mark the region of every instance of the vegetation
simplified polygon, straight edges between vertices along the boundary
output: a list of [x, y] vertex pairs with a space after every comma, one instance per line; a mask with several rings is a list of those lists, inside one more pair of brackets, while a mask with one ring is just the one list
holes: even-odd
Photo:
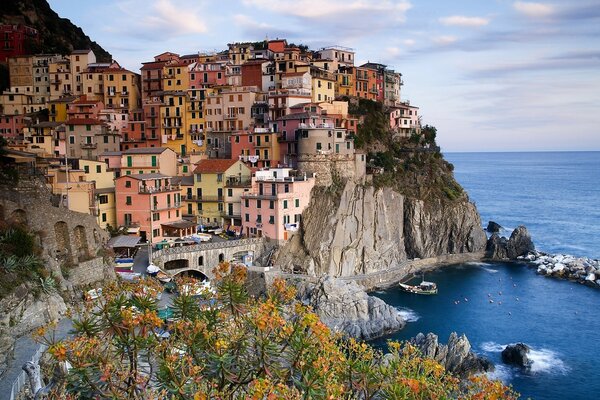
[[68, 54], [75, 49], [92, 49], [98, 60], [108, 62], [112, 61], [112, 56], [98, 44], [90, 39], [82, 30], [65, 18], [60, 18], [50, 7], [46, 0], [3, 0], [0, 4], [0, 22], [11, 24], [23, 24], [34, 27], [40, 34], [40, 41], [39, 46], [30, 46], [29, 51], [33, 54], [38, 52]]
[[[295, 301], [295, 291], [280, 280], [275, 281], [265, 298], [258, 300], [248, 296], [244, 288], [246, 269], [223, 263], [216, 269], [216, 294], [207, 294], [201, 302], [183, 292], [174, 303], [175, 320], [168, 324], [169, 336], [160, 334], [165, 323], [158, 317], [155, 295], [161, 288], [156, 282], [148, 280], [137, 283], [114, 282], [103, 289], [102, 297], [73, 312], [74, 337], [62, 342], [54, 342], [48, 330], [42, 327], [37, 333], [39, 340], [49, 345], [49, 351], [55, 362], [69, 361], [71, 368], [69, 373], [53, 390], [49, 398], [60, 399], [384, 399], [514, 399], [517, 395], [509, 388], [481, 377], [466, 383], [464, 387], [433, 360], [423, 359], [415, 348], [407, 344], [389, 342], [389, 354], [384, 354], [364, 343], [335, 336], [307, 306]], [[185, 280], [179, 284], [193, 284], [193, 280]]]
[[0, 221], [0, 298], [3, 298], [12, 292], [22, 284], [38, 284], [34, 288], [36, 291], [41, 290], [47, 291], [56, 286], [54, 281], [45, 269], [43, 262], [39, 255], [40, 251], [35, 242], [34, 236], [29, 232], [25, 226], [15, 222]]

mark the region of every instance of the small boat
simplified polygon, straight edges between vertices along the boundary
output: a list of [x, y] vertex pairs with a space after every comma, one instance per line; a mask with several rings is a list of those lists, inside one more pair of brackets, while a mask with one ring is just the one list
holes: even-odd
[[433, 282], [423, 281], [420, 284], [415, 286], [402, 283], [399, 284], [402, 289], [407, 292], [416, 294], [429, 295], [433, 295], [438, 293], [437, 285]]
[[171, 281], [173, 279], [168, 274], [161, 270], [157, 272], [156, 277], [159, 281], [163, 283], [167, 283]]

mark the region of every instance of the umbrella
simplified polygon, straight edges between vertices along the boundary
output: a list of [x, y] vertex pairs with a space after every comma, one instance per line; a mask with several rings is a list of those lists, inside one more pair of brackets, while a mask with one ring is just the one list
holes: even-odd
[[148, 274], [152, 274], [157, 273], [160, 271], [160, 268], [153, 264], [151, 264], [147, 267], [146, 271]]

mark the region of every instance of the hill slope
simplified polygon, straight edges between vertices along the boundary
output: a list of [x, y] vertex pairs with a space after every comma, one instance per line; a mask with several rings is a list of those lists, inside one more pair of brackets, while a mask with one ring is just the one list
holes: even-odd
[[68, 19], [62, 18], [55, 12], [51, 8], [46, 0], [4, 0], [0, 2], [0, 23], [17, 24], [23, 24], [34, 27], [40, 32], [41, 38], [40, 45], [36, 52], [68, 54], [74, 49], [84, 49], [89, 48], [93, 50], [96, 55], [98, 61], [112, 61], [112, 56], [97, 43], [93, 41], [85, 34], [81, 28], [75, 25]]

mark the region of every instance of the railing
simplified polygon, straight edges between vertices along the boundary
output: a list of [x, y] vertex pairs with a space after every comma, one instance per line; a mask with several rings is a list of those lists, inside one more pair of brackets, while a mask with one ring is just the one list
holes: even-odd
[[160, 206], [157, 204], [153, 204], [153, 206], [152, 210], [155, 211], [159, 211], [171, 209], [176, 209], [181, 207], [181, 203], [175, 202], [177, 203], [170, 203], [165, 206]]
[[149, 194], [155, 193], [173, 191], [179, 191], [181, 186], [177, 185], [165, 185], [167, 186], [151, 187], [145, 187], [143, 186], [139, 188], [139, 193], [146, 194], [151, 193]]
[[81, 145], [80, 145], [82, 149], [95, 149], [97, 148], [97, 144], [95, 143], [81, 143]]
[[179, 247], [175, 247], [167, 249], [159, 250], [153, 253], [153, 258], [155, 259], [170, 255], [209, 250], [252, 245], [258, 245], [263, 243], [264, 238], [249, 238], [247, 239], [243, 239], [219, 242], [211, 242]]
[[[13, 383], [9, 400], [15, 400], [18, 396], [20, 392], [21, 392], [27, 381], [27, 375], [25, 371], [21, 371], [21, 372], [18, 376]], [[39, 363], [41, 357], [47, 348], [45, 345], [40, 345], [36, 351], [36, 352], [32, 357], [30, 361], [35, 364]]]

